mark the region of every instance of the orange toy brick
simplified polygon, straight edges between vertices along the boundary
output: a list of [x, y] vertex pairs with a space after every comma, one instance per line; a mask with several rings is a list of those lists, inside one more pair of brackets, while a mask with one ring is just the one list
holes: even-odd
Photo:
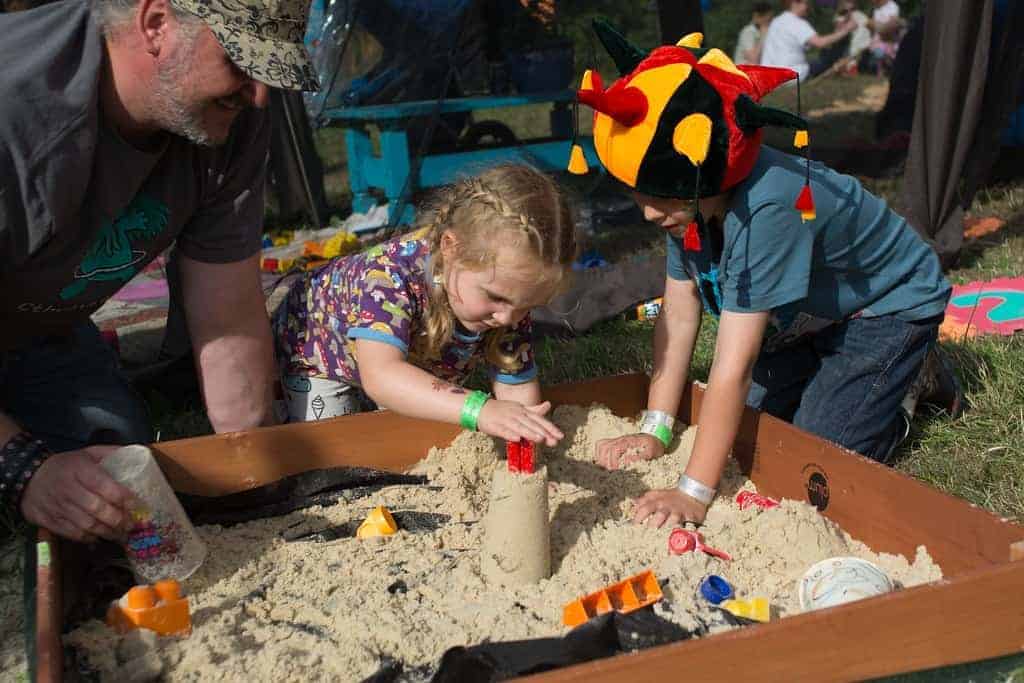
[[568, 626], [577, 626], [596, 616], [615, 610], [621, 613], [628, 613], [658, 602], [663, 596], [660, 586], [652, 570], [647, 570], [566, 604], [563, 613], [563, 623]]
[[107, 612], [106, 624], [121, 634], [140, 627], [151, 630], [161, 635], [188, 635], [191, 631], [191, 623], [188, 599], [182, 596], [179, 582], [172, 580], [158, 582], [152, 585], [138, 585], [132, 588], [119, 600], [112, 603]]

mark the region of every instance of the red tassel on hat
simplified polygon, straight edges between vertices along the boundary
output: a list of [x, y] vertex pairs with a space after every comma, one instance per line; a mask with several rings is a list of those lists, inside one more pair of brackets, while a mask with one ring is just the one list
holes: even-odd
[[698, 252], [701, 250], [701, 243], [697, 221], [691, 221], [687, 226], [684, 235], [683, 242], [684, 250]]
[[816, 219], [816, 211], [812, 193], [809, 184], [805, 184], [795, 204], [794, 208], [800, 212], [803, 222]]

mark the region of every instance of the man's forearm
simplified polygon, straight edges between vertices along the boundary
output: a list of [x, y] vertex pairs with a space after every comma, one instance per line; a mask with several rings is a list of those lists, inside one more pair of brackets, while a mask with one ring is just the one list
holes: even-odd
[[264, 310], [260, 308], [233, 330], [218, 338], [207, 341], [199, 350], [196, 359], [205, 403], [211, 424], [218, 433], [240, 431], [274, 423], [273, 404], [273, 388], [276, 376], [269, 323]]

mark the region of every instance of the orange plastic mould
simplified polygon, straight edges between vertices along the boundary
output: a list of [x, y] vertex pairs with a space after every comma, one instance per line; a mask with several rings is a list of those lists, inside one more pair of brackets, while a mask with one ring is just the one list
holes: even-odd
[[122, 599], [111, 604], [106, 615], [107, 624], [115, 630], [121, 633], [137, 628], [143, 628], [154, 631], [161, 635], [186, 635], [192, 632], [188, 599], [182, 596], [180, 586], [176, 580], [159, 581], [153, 585], [138, 585], [129, 590]]
[[565, 605], [563, 613], [563, 623], [568, 626], [576, 626], [585, 622], [594, 617], [613, 610], [623, 613], [629, 613], [662, 600], [663, 594], [653, 571], [647, 570], [590, 594], [584, 596]]

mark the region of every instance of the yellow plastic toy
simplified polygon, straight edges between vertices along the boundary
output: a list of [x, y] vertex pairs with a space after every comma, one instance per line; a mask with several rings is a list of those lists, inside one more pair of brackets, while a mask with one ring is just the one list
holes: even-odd
[[371, 511], [362, 524], [358, 527], [356, 535], [361, 539], [383, 536], [393, 535], [397, 530], [397, 525], [389, 510], [384, 506], [379, 506]]
[[623, 613], [628, 613], [658, 602], [663, 596], [656, 577], [650, 569], [566, 604], [563, 611], [563, 623], [568, 626], [576, 626], [585, 622], [594, 617], [613, 610]]
[[179, 583], [174, 580], [166, 580], [150, 585], [138, 585], [133, 587], [119, 600], [111, 604], [106, 615], [106, 623], [121, 634], [137, 628], [144, 628], [162, 635], [188, 635], [191, 631], [190, 611], [187, 598], [182, 596]]
[[721, 602], [719, 606], [733, 614], [734, 616], [764, 623], [767, 623], [770, 619], [770, 606], [767, 598], [761, 597], [756, 597], [746, 600], [732, 599]]

